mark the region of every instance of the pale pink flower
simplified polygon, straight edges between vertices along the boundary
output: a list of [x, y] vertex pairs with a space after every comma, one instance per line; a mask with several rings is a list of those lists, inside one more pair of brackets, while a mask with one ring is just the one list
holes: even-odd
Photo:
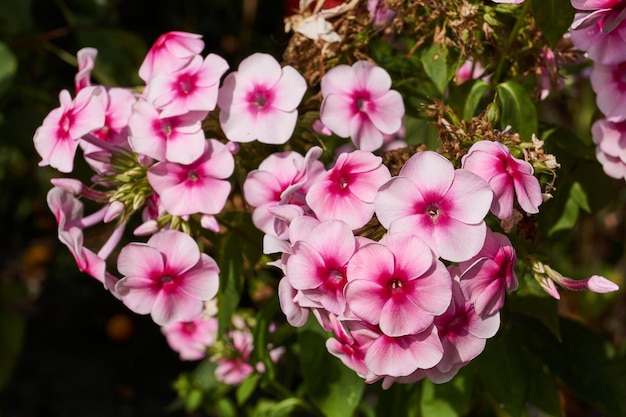
[[148, 84], [154, 75], [172, 73], [186, 65], [193, 56], [201, 53], [204, 48], [204, 43], [201, 35], [191, 33], [176, 31], [172, 31], [159, 36], [148, 52], [144, 60], [139, 69], [139, 77]]
[[181, 360], [192, 361], [201, 359], [205, 357], [207, 348], [215, 342], [218, 330], [217, 318], [212, 318], [206, 319], [200, 316], [194, 320], [186, 322], [172, 322], [162, 327], [160, 331], [165, 335], [167, 342], [171, 349], [179, 353]]
[[117, 283], [116, 288], [126, 306], [138, 314], [151, 314], [153, 320], [160, 325], [178, 321], [190, 321], [196, 319], [202, 311], [203, 302], [212, 298], [217, 294], [219, 282], [219, 269], [215, 261], [207, 255], [200, 252], [195, 241], [187, 234], [172, 230], [164, 230], [152, 236], [147, 243], [131, 243], [122, 249], [118, 258], [118, 270], [124, 277]]
[[337, 219], [345, 222], [354, 230], [364, 226], [372, 217], [374, 213], [374, 201], [378, 188], [391, 178], [388, 168], [382, 164], [382, 158], [368, 152], [356, 150], [350, 153], [344, 153], [340, 154], [334, 167], [322, 176], [311, 186], [306, 195], [306, 202], [313, 211], [318, 219], [322, 220]]
[[[286, 275], [292, 287], [301, 292], [302, 296], [312, 300], [315, 305], [319, 305], [329, 312], [336, 315], [343, 315], [345, 307], [344, 288], [346, 281], [346, 265], [356, 250], [356, 244], [353, 233], [347, 224], [339, 220], [326, 220], [313, 228], [304, 240], [294, 241], [292, 236], [293, 247], [286, 263]], [[293, 221], [298, 222], [299, 218]]]
[[459, 264], [460, 272], [460, 284], [466, 297], [474, 306], [477, 313], [482, 316], [489, 316], [495, 314], [503, 307], [506, 292], [517, 290], [518, 283], [514, 268], [517, 261], [516, 252], [508, 238], [504, 235], [487, 229], [487, 234], [484, 245], [480, 252], [472, 259]]
[[190, 164], [203, 154], [205, 147], [205, 138], [200, 121], [206, 116], [206, 112], [191, 112], [184, 115], [168, 118], [160, 118], [158, 110], [145, 101], [139, 100], [132, 106], [132, 113], [128, 122], [130, 130], [129, 142], [134, 151], [160, 161], [164, 160], [182, 164]]
[[466, 260], [477, 254], [483, 245], [486, 233], [485, 217], [492, 203], [493, 193], [488, 183], [472, 172], [462, 169], [455, 170], [451, 162], [442, 156], [432, 151], [425, 151], [413, 155], [405, 164], [399, 174], [381, 187], [374, 201], [376, 214], [382, 225], [392, 233], [399, 232], [410, 232], [419, 237], [439, 256], [446, 260], [457, 262]]
[[599, 162], [601, 163], [606, 174], [614, 178], [620, 179], [626, 177], [626, 121], [616, 122], [612, 122], [606, 119], [599, 119], [593, 124], [591, 129], [593, 141], [596, 145], [596, 155]]
[[77, 74], [75, 76], [75, 92], [77, 93], [84, 88], [91, 86], [91, 80], [90, 82], [91, 73], [94, 67], [98, 51], [94, 48], [83, 48], [77, 52], [78, 70]]
[[234, 169], [234, 159], [225, 145], [213, 138], [205, 141], [205, 148], [203, 154], [196, 160], [188, 165], [179, 164], [165, 161], [158, 163], [149, 168], [147, 176], [149, 183], [159, 196], [159, 201], [165, 211], [178, 216], [188, 215], [196, 213], [215, 214], [219, 213], [223, 208], [231, 189], [230, 182], [226, 180], [232, 173]]
[[378, 243], [367, 244], [359, 248], [348, 263], [346, 273], [348, 281], [345, 290], [345, 297], [350, 313], [372, 325], [378, 325], [386, 336], [397, 337], [420, 333], [432, 325], [435, 316], [444, 313], [451, 301], [451, 277], [442, 263], [434, 257], [433, 252], [418, 238], [408, 233], [396, 233], [387, 235]]
[[462, 159], [462, 168], [472, 172], [486, 180], [494, 193], [494, 198], [491, 205], [491, 212], [500, 219], [508, 219], [513, 215], [514, 195], [522, 209], [528, 213], [534, 214], [538, 212], [538, 207], [542, 202], [542, 196], [541, 187], [538, 180], [533, 174], [533, 167], [528, 162], [512, 157], [509, 148], [502, 144], [497, 142], [482, 140], [473, 144], [469, 151]]
[[237, 71], [229, 74], [225, 79], [219, 91], [218, 102], [220, 109], [220, 124], [227, 138], [232, 141], [239, 142], [250, 142], [256, 139], [261, 142], [271, 144], [283, 144], [289, 139], [295, 127], [298, 115], [297, 108], [307, 88], [305, 79], [291, 66], [282, 67], [271, 55], [256, 53], [244, 59], [240, 64]]
[[279, 283], [277, 293], [279, 300], [281, 311], [284, 313], [289, 324], [294, 327], [301, 327], [307, 323], [309, 316], [309, 309], [301, 306], [296, 302], [297, 291], [290, 283], [288, 277], [283, 277]]
[[580, 280], [576, 280], [561, 276], [552, 277], [558, 285], [569, 290], [578, 291], [586, 290], [597, 293], [606, 293], [618, 291], [619, 289], [618, 285], [604, 277], [598, 275], [594, 275], [589, 278]]
[[231, 348], [233, 352], [232, 357], [227, 356], [219, 358], [216, 362], [215, 376], [217, 380], [230, 385], [238, 385], [254, 372], [254, 368], [249, 361], [251, 353], [253, 349], [253, 336], [249, 331], [245, 330], [236, 329], [229, 332], [228, 335], [232, 343]]
[[[347, 319], [339, 319], [331, 314], [330, 320], [332, 331], [335, 337], [328, 338], [326, 342], [326, 347], [329, 352], [340, 359], [344, 365], [356, 372], [360, 377], [365, 378], [368, 372], [365, 362], [365, 355], [369, 346], [381, 333], [375, 328], [364, 323], [359, 320]], [[351, 330], [355, 330], [353, 334]]]
[[33, 139], [35, 148], [42, 159], [38, 166], [45, 166], [49, 165], [61, 172], [68, 173], [73, 170], [74, 157], [78, 146], [78, 141], [85, 135], [104, 126], [104, 110], [100, 101], [96, 96], [102, 93], [101, 87], [88, 87], [81, 89], [73, 101], [67, 90], [62, 90], [59, 95], [60, 107], [53, 109], [45, 118], [42, 125], [36, 131]]
[[[599, 63], [595, 63], [590, 76], [591, 85], [596, 94], [596, 102], [599, 108], [608, 120], [616, 122], [626, 120], [626, 61], [615, 65], [604, 65]], [[626, 40], [622, 43], [626, 44]]]
[[339, 65], [333, 68], [324, 75], [321, 81], [321, 89], [323, 97], [320, 113], [321, 122], [335, 134], [343, 138], [350, 137], [357, 148], [366, 151], [373, 151], [383, 146], [383, 134], [393, 134], [401, 128], [405, 110], [401, 95], [396, 91], [391, 89], [391, 78], [385, 70], [367, 61], [358, 61], [351, 66], [345, 65]]
[[264, 233], [285, 239], [287, 238], [287, 222], [274, 216], [270, 210], [279, 205], [291, 205], [297, 207], [303, 207], [304, 211], [311, 211], [306, 204], [305, 195], [309, 188], [324, 171], [324, 165], [316, 159], [321, 155], [321, 148], [313, 147], [304, 156], [292, 151], [271, 154], [260, 164], [258, 169], [249, 172], [243, 185], [244, 196], [248, 204], [255, 208], [252, 215], [254, 225]]
[[625, 14], [622, 0], [570, 0], [574, 8], [583, 12], [576, 13], [571, 28], [571, 39], [575, 47], [587, 52], [588, 56], [599, 63], [607, 65], [614, 65], [626, 61], [626, 51], [623, 47], [626, 40], [626, 26], [624, 22]]
[[212, 111], [216, 107], [220, 78], [228, 68], [227, 62], [219, 56], [214, 54], [210, 54], [203, 60], [200, 55], [193, 56], [187, 65], [172, 73], [158, 75], [152, 78], [150, 82], [147, 100], [153, 104], [155, 108], [161, 110], [160, 118], [180, 116], [190, 111]]

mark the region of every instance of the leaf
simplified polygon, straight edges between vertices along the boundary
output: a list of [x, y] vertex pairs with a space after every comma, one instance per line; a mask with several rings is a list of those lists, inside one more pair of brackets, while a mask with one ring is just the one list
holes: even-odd
[[250, 397], [256, 389], [258, 385], [260, 377], [258, 373], [253, 373], [244, 380], [239, 386], [236, 391], [236, 401], [239, 406], [243, 405]]
[[379, 398], [379, 402], [376, 409], [376, 417], [386, 417], [390, 416], [397, 417], [416, 417], [420, 416], [419, 385], [415, 384], [394, 384], [388, 389], [380, 392]]
[[350, 417], [359, 404], [364, 390], [364, 382], [355, 372], [347, 367], [337, 358], [328, 353], [325, 344], [327, 335], [320, 327], [314, 318], [310, 318], [307, 324], [298, 330], [298, 339], [300, 350], [300, 366], [303, 379], [303, 389], [317, 407], [328, 417]]
[[506, 129], [509, 125], [514, 131], [518, 132], [523, 140], [530, 141], [532, 135], [538, 131], [538, 125], [536, 109], [534, 104], [529, 94], [521, 85], [511, 80], [500, 84], [496, 88], [496, 89], [501, 108], [500, 125], [502, 129]]
[[579, 182], [574, 182], [570, 189], [570, 196], [573, 201], [581, 208], [588, 213], [591, 213], [591, 209], [588, 202], [587, 195], [582, 186]]
[[17, 71], [18, 63], [17, 59], [13, 53], [4, 42], [0, 42], [0, 95], [2, 95], [10, 85], [11, 81], [13, 77]]
[[564, 207], [562, 215], [550, 229], [547, 235], [551, 236], [558, 231], [563, 230], [569, 230], [575, 226], [579, 215], [579, 209], [582, 209], [589, 213], [591, 212], [586, 194], [580, 183], [574, 182], [570, 188], [569, 195]]
[[218, 301], [218, 321], [219, 335], [223, 334], [231, 323], [231, 319], [240, 301], [244, 286], [243, 256], [240, 245], [240, 240], [232, 233], [225, 236], [221, 243], [222, 245], [218, 262], [220, 269], [220, 286], [217, 299]]
[[420, 404], [422, 415], [426, 416], [459, 417], [464, 415], [472, 398], [473, 384], [473, 375], [469, 376], [465, 375], [467, 368], [463, 368], [451, 381], [443, 384], [435, 384], [426, 378], [423, 382], [422, 389], [422, 396]]
[[571, 5], [570, 0], [532, 0], [531, 5], [534, 18], [541, 31], [553, 49], [558, 41], [568, 29], [572, 22], [574, 17], [575, 11]]
[[407, 144], [411, 145], [424, 144], [430, 149], [437, 149], [441, 144], [438, 134], [437, 128], [426, 120], [406, 115], [405, 116], [405, 128]]
[[439, 92], [443, 95], [448, 81], [447, 66], [447, 50], [444, 44], [433, 44], [429, 48], [425, 49], [421, 56], [421, 61], [424, 67], [424, 70], [428, 76], [433, 82]]
[[489, 84], [484, 81], [479, 79], [474, 82], [468, 95], [464, 105], [463, 114], [463, 118], [468, 120], [476, 115], [476, 111], [480, 102], [486, 93], [489, 89]]
[[561, 339], [559, 326], [558, 305], [558, 301], [551, 297], [545, 297], [533, 295], [520, 295], [514, 294], [507, 298], [506, 306], [513, 312], [523, 314], [536, 319], [548, 329], [557, 340]]
[[288, 398], [281, 401], [272, 406], [267, 413], [268, 417], [278, 417], [289, 416], [293, 415], [293, 411], [302, 406], [302, 401], [297, 398]]

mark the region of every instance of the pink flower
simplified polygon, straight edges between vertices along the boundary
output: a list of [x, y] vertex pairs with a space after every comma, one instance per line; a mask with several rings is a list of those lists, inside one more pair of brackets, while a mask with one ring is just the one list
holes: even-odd
[[93, 70], [98, 51], [94, 48], [83, 48], [77, 52], [78, 70], [77, 74], [75, 76], [75, 92], [77, 93], [84, 88], [92, 85], [90, 79], [92, 70]]
[[482, 140], [473, 144], [469, 151], [462, 159], [462, 168], [472, 172], [486, 180], [489, 184], [494, 193], [494, 199], [491, 205], [491, 212], [501, 219], [508, 219], [513, 215], [514, 195], [516, 195], [518, 203], [525, 212], [533, 214], [538, 212], [538, 207], [542, 202], [541, 188], [538, 180], [533, 174], [533, 167], [527, 162], [513, 157], [508, 148], [500, 143]]
[[575, 280], [561, 276], [555, 277], [553, 276], [554, 281], [562, 287], [567, 289], [577, 291], [586, 290], [597, 293], [606, 293], [618, 291], [619, 287], [614, 283], [603, 276], [594, 275], [589, 278], [581, 280]]
[[467, 170], [461, 169], [455, 170], [451, 163], [441, 155], [431, 151], [424, 151], [412, 156], [403, 167], [398, 177], [393, 178], [381, 187], [374, 201], [376, 214], [382, 225], [392, 233], [408, 231], [419, 237], [439, 256], [446, 260], [457, 262], [466, 260], [477, 254], [484, 244], [486, 229], [484, 218], [492, 204], [493, 193], [488, 185], [482, 178]]
[[606, 65], [595, 63], [590, 76], [591, 83], [596, 95], [596, 102], [599, 108], [609, 120], [614, 122], [626, 120], [626, 62], [614, 65]]
[[373, 151], [383, 146], [383, 134], [392, 134], [398, 131], [401, 127], [405, 109], [402, 98], [398, 92], [390, 89], [391, 85], [391, 78], [385, 70], [366, 61], [359, 61], [351, 66], [339, 65], [333, 68], [325, 74], [321, 81], [321, 90], [324, 98], [321, 106], [320, 115], [321, 121], [326, 127], [339, 136], [345, 138], [350, 137], [358, 149], [369, 151]]
[[149, 86], [148, 101], [161, 111], [159, 118], [180, 116], [190, 111], [212, 111], [216, 107], [220, 78], [228, 68], [227, 62], [219, 56], [214, 54], [209, 54], [204, 60], [198, 55], [193, 56], [187, 65], [176, 71], [168, 74], [161, 74], [152, 78]]
[[474, 306], [476, 313], [482, 316], [490, 316], [497, 313], [504, 306], [505, 293], [516, 290], [518, 286], [517, 278], [514, 270], [517, 260], [515, 250], [506, 236], [499, 233], [494, 233], [488, 228], [484, 246], [478, 254], [471, 260], [459, 263], [460, 273], [460, 284], [466, 297]]
[[451, 278], [443, 264], [435, 258], [428, 246], [415, 236], [407, 233], [388, 234], [378, 243], [367, 244], [360, 247], [348, 263], [346, 272], [348, 281], [345, 290], [345, 297], [350, 313], [372, 325], [378, 325], [385, 335], [395, 337], [418, 334], [432, 325], [435, 316], [443, 313], [448, 307], [451, 297]]
[[626, 37], [626, 24], [624, 24], [623, 2], [619, 0], [571, 0], [571, 4], [575, 9], [585, 11], [576, 14], [571, 29], [571, 38], [575, 47], [587, 52], [590, 58], [599, 63], [607, 65], [614, 65], [626, 61], [626, 51], [623, 47]]
[[334, 167], [316, 181], [306, 194], [306, 201], [319, 220], [337, 219], [346, 222], [353, 231], [363, 226], [372, 218], [374, 212], [374, 198], [379, 187], [389, 180], [391, 176], [387, 167], [381, 163], [383, 159], [369, 152], [356, 150], [350, 153], [341, 153]]
[[[332, 331], [335, 337], [327, 338], [326, 345], [329, 352], [340, 359], [344, 365], [353, 370], [364, 379], [368, 375], [368, 370], [365, 364], [365, 355], [369, 346], [376, 338], [380, 336], [380, 332], [365, 324], [359, 320], [345, 319], [339, 319], [331, 315], [330, 320]], [[352, 333], [351, 329], [355, 330]]]
[[202, 310], [203, 301], [213, 298], [217, 293], [219, 282], [219, 269], [215, 261], [207, 255], [200, 252], [196, 243], [189, 235], [173, 230], [165, 230], [152, 236], [147, 243], [131, 243], [122, 249], [118, 258], [118, 270], [124, 277], [117, 283], [116, 288], [126, 306], [138, 314], [151, 314], [153, 320], [161, 326], [178, 321], [191, 321], [197, 318]]
[[171, 349], [179, 353], [181, 360], [189, 360], [187, 361], [200, 360], [206, 356], [206, 349], [214, 343], [216, 339], [218, 328], [217, 318], [204, 319], [201, 315], [194, 320], [186, 322], [172, 322], [162, 327], [160, 331], [165, 335], [167, 342]]
[[147, 176], [150, 184], [158, 195], [160, 203], [165, 210], [171, 214], [179, 216], [188, 215], [196, 213], [215, 214], [219, 213], [223, 208], [231, 189], [230, 183], [226, 180], [232, 173], [234, 169], [234, 159], [225, 145], [214, 139], [205, 141], [205, 148], [203, 154], [196, 160], [189, 165], [185, 165], [164, 161], [156, 164], [149, 168]]
[[228, 335], [232, 342], [233, 357], [226, 356], [217, 360], [216, 364], [215, 375], [216, 379], [226, 384], [233, 385], [238, 385], [254, 372], [254, 368], [249, 361], [250, 355], [253, 349], [253, 335], [248, 331], [237, 329], [230, 331]]
[[[286, 276], [293, 288], [301, 292], [302, 296], [308, 298], [315, 304], [336, 315], [343, 315], [345, 307], [344, 288], [346, 281], [346, 265], [356, 250], [356, 243], [350, 227], [345, 223], [339, 220], [328, 220], [320, 223], [310, 231], [305, 240], [294, 241], [291, 253], [286, 262]], [[298, 222], [300, 218], [295, 218], [294, 223]]]
[[244, 196], [248, 204], [255, 208], [252, 217], [255, 226], [265, 233], [282, 238], [287, 238], [287, 222], [275, 217], [270, 210], [280, 205], [291, 205], [297, 207], [302, 207], [310, 212], [305, 201], [305, 195], [309, 188], [324, 171], [323, 164], [316, 159], [321, 155], [321, 148], [314, 147], [310, 149], [304, 157], [296, 152], [291, 151], [271, 154], [260, 164], [258, 169], [249, 172], [243, 185]]
[[204, 43], [201, 35], [190, 33], [176, 31], [172, 31], [159, 36], [147, 54], [139, 69], [139, 77], [148, 84], [154, 75], [172, 73], [186, 65], [193, 56], [201, 53], [204, 48]]
[[307, 88], [306, 81], [292, 66], [281, 67], [279, 63], [271, 56], [267, 54], [256, 53], [242, 60], [237, 71], [229, 74], [225, 79], [219, 92], [218, 103], [221, 110], [220, 115], [220, 124], [227, 138], [232, 141], [239, 142], [249, 142], [256, 139], [263, 143], [276, 144], [283, 144], [288, 140], [294, 130], [298, 115], [297, 108]]
[[471, 80], [475, 80], [480, 78], [484, 74], [485, 70], [480, 62], [474, 62], [468, 58], [463, 64], [457, 71], [454, 80], [456, 84], [461, 84]]
[[615, 122], [605, 119], [600, 119], [593, 123], [591, 130], [593, 141], [596, 145], [596, 155], [599, 162], [601, 163], [606, 174], [614, 178], [620, 179], [626, 177], [626, 121]]
[[200, 121], [206, 116], [206, 112], [191, 112], [184, 115], [168, 118], [160, 118], [159, 112], [147, 102], [140, 100], [133, 105], [132, 112], [128, 122], [130, 133], [129, 141], [134, 151], [160, 161], [164, 160], [182, 164], [191, 164], [203, 154], [205, 147], [205, 138]]
[[62, 90], [59, 95], [60, 107], [54, 109], [45, 118], [42, 125], [36, 131], [33, 139], [35, 148], [42, 159], [38, 166], [49, 165], [67, 174], [73, 170], [73, 163], [79, 139], [85, 135], [104, 126], [104, 109], [96, 96], [102, 93], [101, 87], [90, 87], [81, 89], [73, 101], [67, 90]]

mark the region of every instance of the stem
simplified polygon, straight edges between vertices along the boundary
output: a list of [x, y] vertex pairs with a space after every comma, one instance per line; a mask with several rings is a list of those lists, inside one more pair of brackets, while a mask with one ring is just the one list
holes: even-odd
[[505, 48], [502, 54], [498, 63], [494, 78], [496, 84], [500, 80], [504, 66], [508, 56], [510, 50], [516, 38], [521, 27], [524, 22], [524, 18], [526, 15], [530, 6], [531, 1], [527, 1], [523, 4], [521, 12], [518, 16], [517, 20], [510, 34]]

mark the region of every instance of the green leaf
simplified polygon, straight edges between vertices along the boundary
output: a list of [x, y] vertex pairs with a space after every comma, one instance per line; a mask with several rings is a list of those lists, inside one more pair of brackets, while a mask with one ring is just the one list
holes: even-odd
[[464, 105], [463, 114], [463, 118], [468, 120], [475, 116], [480, 102], [486, 93], [489, 89], [489, 84], [484, 81], [479, 79], [474, 82], [468, 95]]
[[463, 368], [451, 381], [443, 384], [435, 384], [426, 378], [423, 382], [422, 389], [422, 395], [420, 405], [421, 411], [423, 416], [459, 417], [464, 415], [469, 405], [472, 398], [473, 384], [474, 379], [472, 375], [468, 376], [463, 373], [467, 371], [467, 368]]
[[575, 182], [570, 186], [569, 195], [564, 207], [561, 217], [557, 221], [549, 230], [548, 235], [551, 236], [558, 231], [571, 229], [575, 226], [578, 219], [580, 209], [582, 209], [589, 213], [591, 212], [586, 193], [579, 182]]
[[253, 373], [240, 384], [236, 391], [236, 401], [239, 406], [243, 405], [250, 397], [256, 389], [258, 385], [260, 377], [258, 373]]
[[429, 48], [425, 49], [421, 56], [421, 61], [424, 67], [424, 70], [428, 76], [433, 82], [439, 92], [443, 95], [448, 81], [447, 66], [447, 50], [444, 44], [432, 44]]
[[558, 301], [551, 297], [545, 297], [533, 295], [522, 295], [512, 294], [507, 300], [506, 304], [507, 308], [513, 312], [523, 314], [533, 318], [542, 323], [554, 336], [557, 340], [561, 339], [559, 326], [558, 305]]
[[18, 63], [17, 59], [13, 53], [4, 42], [0, 42], [0, 95], [2, 95], [10, 85], [11, 81], [13, 77], [17, 71]]
[[223, 334], [231, 323], [231, 319], [240, 301], [244, 285], [243, 256], [240, 245], [240, 240], [232, 233], [225, 236], [221, 243], [221, 251], [219, 255], [220, 279], [220, 286], [217, 299], [218, 301], [218, 321], [219, 333]]
[[407, 144], [411, 145], [424, 144], [430, 149], [436, 149], [441, 146], [441, 142], [440, 142], [437, 129], [434, 125], [423, 119], [418, 118], [406, 115], [405, 118], [405, 128]]
[[534, 18], [541, 31], [553, 49], [558, 41], [568, 29], [572, 22], [574, 17], [575, 11], [571, 5], [570, 0], [532, 0], [531, 5]]
[[496, 88], [499, 103], [501, 108], [500, 127], [504, 129], [511, 125], [512, 130], [518, 132], [523, 140], [530, 141], [533, 134], [537, 133], [538, 129], [538, 123], [536, 109], [530, 95], [521, 85], [514, 81], [510, 80], [500, 84]]
[[376, 416], [379, 417], [420, 417], [420, 400], [419, 402], [420, 392], [419, 385], [415, 384], [394, 384], [388, 389], [379, 393], [379, 402], [376, 409]]
[[578, 182], [574, 182], [570, 189], [570, 196], [573, 201], [582, 209], [588, 213], [591, 213], [591, 209], [588, 200], [587, 195], [581, 184]]
[[299, 329], [298, 336], [300, 351], [300, 366], [303, 379], [303, 390], [310, 398], [313, 403], [328, 417], [350, 417], [360, 402], [364, 387], [364, 382], [355, 372], [347, 367], [337, 358], [329, 354], [325, 346], [325, 342], [328, 336], [320, 327], [313, 316], [307, 324]]
[[288, 398], [281, 401], [272, 406], [270, 410], [265, 414], [269, 417], [277, 417], [290, 416], [294, 414], [292, 414], [297, 408], [302, 406], [302, 401], [297, 398]]

